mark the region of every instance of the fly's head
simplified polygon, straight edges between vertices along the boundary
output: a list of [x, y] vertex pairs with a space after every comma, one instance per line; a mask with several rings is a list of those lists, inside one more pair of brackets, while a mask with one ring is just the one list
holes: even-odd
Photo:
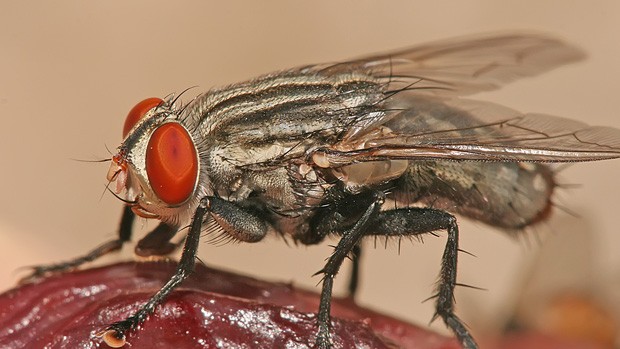
[[125, 190], [125, 200], [137, 215], [147, 218], [157, 218], [170, 223], [177, 223], [181, 214], [188, 211], [189, 207], [195, 204], [199, 170], [199, 163], [195, 143], [190, 133], [180, 121], [173, 105], [158, 98], [149, 98], [138, 103], [129, 113], [125, 121], [123, 132], [124, 139], [112, 161], [107, 178], [116, 193], [120, 194]]

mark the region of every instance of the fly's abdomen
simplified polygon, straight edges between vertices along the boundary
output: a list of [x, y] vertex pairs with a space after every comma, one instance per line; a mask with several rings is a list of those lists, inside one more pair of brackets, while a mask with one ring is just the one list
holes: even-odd
[[510, 229], [519, 229], [545, 219], [550, 212], [551, 204], [550, 199], [555, 186], [553, 172], [547, 165], [531, 163], [485, 162], [426, 161], [411, 161], [409, 169], [399, 181], [399, 189], [395, 193], [397, 201], [417, 202], [459, 214], [498, 227]]

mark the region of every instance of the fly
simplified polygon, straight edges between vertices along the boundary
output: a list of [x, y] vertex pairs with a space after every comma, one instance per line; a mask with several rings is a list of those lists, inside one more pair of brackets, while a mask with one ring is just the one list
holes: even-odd
[[[304, 245], [316, 244], [331, 236], [339, 241], [319, 274], [323, 275], [316, 335], [307, 342], [319, 348], [331, 348], [330, 307], [333, 280], [346, 256], [360, 254], [360, 240], [369, 236], [403, 237], [446, 231], [448, 236], [436, 292], [436, 313], [454, 333], [464, 348], [479, 348], [454, 310], [459, 231], [454, 213], [513, 233], [546, 219], [552, 210], [551, 196], [557, 186], [553, 171], [544, 163], [604, 160], [620, 157], [620, 130], [608, 127], [592, 127], [578, 121], [542, 114], [524, 114], [496, 104], [460, 98], [474, 93], [496, 89], [519, 78], [533, 76], [584, 58], [582, 51], [552, 37], [529, 35], [503, 35], [450, 40], [344, 62], [312, 65], [282, 71], [206, 92], [183, 107], [176, 99], [149, 98], [137, 104], [128, 115], [123, 128], [123, 140], [111, 162], [107, 178], [111, 188], [126, 204], [117, 238], [72, 261], [35, 268], [33, 276], [70, 269], [119, 248], [130, 239], [134, 215], [161, 220], [159, 225], [136, 244], [136, 254], [143, 256], [166, 255], [176, 248], [170, 241], [182, 227], [189, 226], [178, 269], [170, 279], [141, 309], [126, 319], [110, 325], [101, 335], [109, 345], [119, 347], [125, 344], [125, 335], [139, 326], [192, 271], [201, 234], [220, 234], [242, 242], [258, 242], [269, 234], [280, 234]], [[355, 293], [356, 280], [354, 276], [349, 292]]]

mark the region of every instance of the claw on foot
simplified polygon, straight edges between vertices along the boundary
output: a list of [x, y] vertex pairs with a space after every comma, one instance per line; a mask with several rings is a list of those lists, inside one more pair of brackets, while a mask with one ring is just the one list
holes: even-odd
[[109, 328], [97, 334], [97, 336], [102, 338], [105, 343], [112, 348], [119, 348], [123, 347], [126, 343], [126, 337], [124, 333], [113, 328]]
[[31, 266], [27, 267], [19, 268], [25, 270], [27, 269], [28, 270], [28, 274], [20, 278], [17, 283], [20, 285], [23, 285], [33, 283], [43, 278], [46, 274], [46, 272], [42, 267], [38, 266]]

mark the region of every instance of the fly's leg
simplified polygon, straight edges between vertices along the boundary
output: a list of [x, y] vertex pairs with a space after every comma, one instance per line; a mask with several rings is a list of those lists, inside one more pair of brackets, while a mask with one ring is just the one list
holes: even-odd
[[352, 228], [344, 232], [341, 239], [324, 268], [320, 271], [324, 276], [318, 318], [319, 333], [317, 340], [317, 348], [330, 348], [329, 334], [330, 314], [330, 303], [333, 278], [346, 255], [353, 250], [363, 236], [376, 235], [399, 237], [425, 234], [440, 230], [447, 230], [448, 238], [442, 259], [442, 266], [436, 294], [436, 312], [433, 318], [441, 317], [449, 328], [454, 332], [464, 349], [478, 349], [477, 344], [463, 323], [454, 313], [454, 289], [456, 285], [458, 248], [458, 225], [454, 216], [446, 212], [430, 208], [404, 208], [378, 212], [380, 201], [375, 201], [366, 211]]
[[106, 343], [112, 347], [119, 347], [125, 344], [127, 332], [134, 329], [147, 318], [162, 301], [181, 283], [190, 275], [194, 268], [196, 254], [205, 218], [213, 218], [224, 231], [235, 238], [246, 241], [258, 241], [266, 235], [267, 227], [265, 223], [250, 212], [235, 204], [215, 197], [204, 197], [200, 202], [194, 214], [184, 246], [179, 264], [174, 274], [162, 288], [154, 295], [134, 314], [124, 320], [111, 324], [101, 335]]
[[463, 347], [467, 349], [477, 349], [478, 346], [473, 338], [464, 324], [454, 313], [454, 305], [455, 301], [454, 294], [454, 289], [456, 285], [457, 269], [458, 243], [459, 233], [455, 218], [450, 215], [450, 218], [445, 222], [449, 224], [447, 230], [448, 234], [448, 238], [442, 259], [442, 264], [440, 274], [440, 280], [437, 287], [436, 300], [436, 312], [433, 319], [438, 316], [442, 318], [444, 322], [455, 334]]
[[[55, 264], [38, 266], [33, 267], [33, 272], [22, 281], [26, 281], [40, 277], [46, 274], [55, 273], [59, 273], [74, 269], [86, 263], [91, 262], [107, 254], [120, 250], [125, 243], [130, 241], [132, 233], [132, 227], [135, 217], [135, 215], [129, 206], [125, 206], [121, 219], [118, 238], [104, 243], [85, 255], [75, 258], [71, 260]], [[178, 246], [169, 242], [169, 241], [176, 233], [178, 229], [174, 227], [162, 222], [152, 231], [139, 241], [135, 249], [136, 254], [143, 257], [167, 255]]]
[[360, 262], [362, 253], [362, 249], [361, 244], [356, 244], [352, 250], [350, 255], [351, 261], [351, 268], [349, 281], [347, 289], [348, 291], [348, 298], [354, 300], [356, 295], [359, 284]]
[[112, 347], [119, 347], [125, 344], [126, 333], [134, 328], [141, 323], [153, 312], [155, 307], [177, 286], [190, 274], [194, 267], [195, 263], [195, 256], [197, 251], [203, 219], [208, 210], [209, 201], [203, 199], [196, 210], [184, 247], [180, 262], [175, 273], [163, 287], [144, 305], [134, 314], [126, 319], [115, 323], [109, 326], [102, 335], [105, 342]]
[[318, 331], [316, 347], [320, 349], [327, 349], [331, 347], [330, 332], [330, 313], [333, 284], [333, 280], [347, 255], [358, 245], [361, 239], [367, 231], [369, 223], [373, 221], [379, 212], [384, 199], [383, 193], [376, 193], [374, 199], [370, 204], [362, 215], [352, 227], [343, 233], [341, 238], [334, 251], [327, 261], [326, 265], [316, 274], [323, 274], [322, 285], [319, 308], [317, 319], [318, 325]]
[[81, 265], [95, 260], [102, 256], [121, 249], [124, 243], [128, 242], [131, 238], [133, 221], [134, 221], [135, 215], [129, 206], [125, 206], [120, 223], [118, 238], [113, 240], [108, 241], [82, 256], [66, 261], [55, 264], [35, 266], [32, 269], [31, 274], [22, 279], [21, 282], [26, 282], [40, 277], [46, 274], [64, 272], [78, 267]]
[[136, 244], [135, 251], [136, 255], [143, 257], [158, 256], [164, 256], [173, 252], [179, 245], [169, 242], [175, 236], [178, 231], [177, 227], [161, 222], [154, 230], [150, 232]]
[[446, 325], [453, 331], [463, 347], [467, 349], [477, 349], [478, 346], [466, 327], [463, 323], [454, 313], [454, 290], [457, 283], [457, 262], [459, 249], [458, 245], [459, 233], [456, 218], [447, 212], [430, 208], [405, 208], [381, 212], [372, 224], [369, 229], [373, 234], [391, 236], [408, 236], [424, 234], [439, 230], [447, 230], [448, 238], [442, 259], [442, 263], [439, 280], [434, 298], [436, 299], [436, 310], [433, 320], [440, 316]]

